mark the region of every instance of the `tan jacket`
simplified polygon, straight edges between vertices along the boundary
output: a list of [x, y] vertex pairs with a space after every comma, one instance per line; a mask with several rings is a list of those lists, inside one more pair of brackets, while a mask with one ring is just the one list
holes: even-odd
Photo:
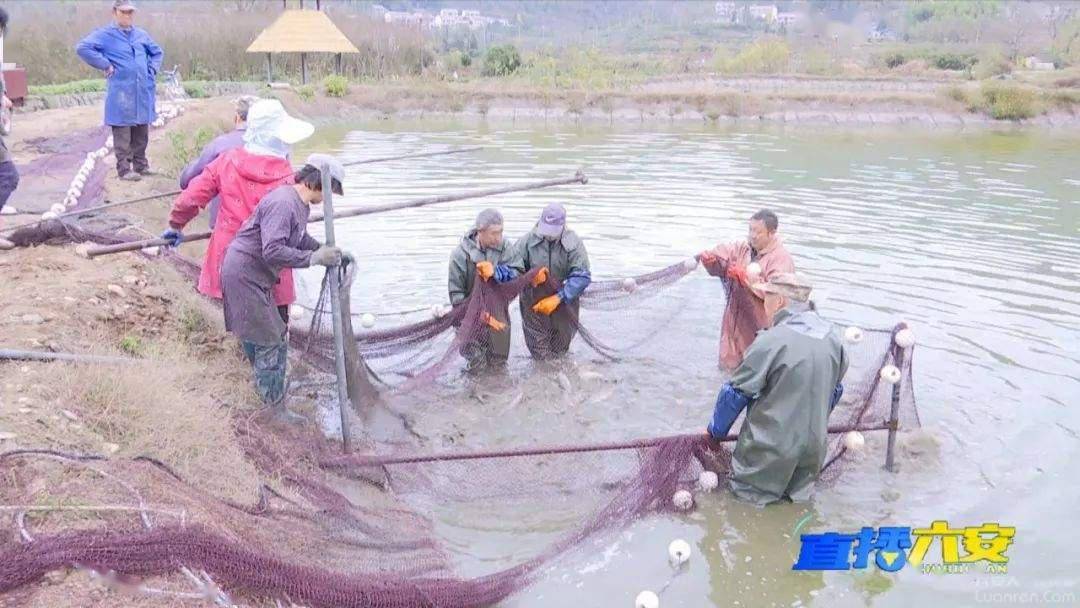
[[[760, 281], [767, 281], [777, 274], [794, 272], [794, 264], [791, 256], [784, 246], [781, 239], [777, 237], [769, 247], [755, 255], [746, 241], [718, 245], [711, 251], [719, 260], [714, 264], [704, 264], [707, 271], [714, 276], [722, 276], [726, 268], [731, 265], [746, 267], [753, 261], [761, 266]], [[754, 340], [757, 332], [768, 326], [763, 297], [752, 289], [748, 289], [752, 313], [752, 324], [744, 319], [741, 323], [736, 319], [737, 309], [732, 306], [726, 306], [722, 322], [719, 361], [721, 368], [730, 371], [735, 369], [742, 361], [744, 352]], [[737, 285], [731, 289], [744, 289]]]

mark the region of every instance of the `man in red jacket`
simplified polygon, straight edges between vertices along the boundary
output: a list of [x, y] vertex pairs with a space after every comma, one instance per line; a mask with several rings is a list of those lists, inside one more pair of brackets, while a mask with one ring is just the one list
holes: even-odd
[[[221, 204], [198, 282], [198, 290], [206, 296], [222, 299], [220, 272], [227, 248], [244, 222], [251, 216], [260, 200], [277, 187], [293, 183], [294, 172], [287, 157], [292, 145], [310, 136], [315, 129], [311, 124], [289, 116], [279, 101], [266, 99], [255, 102], [249, 109], [243, 147], [226, 151], [207, 166], [175, 200], [169, 219], [170, 228], [161, 235], [174, 247], [183, 241], [182, 229], [216, 197], [220, 197]], [[275, 304], [283, 308], [296, 300], [291, 268], [284, 268], [273, 290]]]

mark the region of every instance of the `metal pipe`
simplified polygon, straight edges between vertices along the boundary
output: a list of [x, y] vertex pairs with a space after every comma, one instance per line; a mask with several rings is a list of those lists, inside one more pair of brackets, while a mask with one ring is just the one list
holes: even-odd
[[[577, 183], [586, 184], [589, 179], [579, 170], [573, 177], [559, 178], [520, 185], [464, 192], [367, 207], [352, 209], [337, 213], [337, 218], [358, 216], [443, 203], [484, 197], [507, 193], [532, 190]], [[136, 251], [150, 247], [161, 247], [170, 243], [158, 237], [114, 245], [92, 247], [86, 250], [87, 257], [92, 258], [102, 255], [131, 251]], [[211, 231], [185, 235], [183, 243], [199, 241], [210, 238]], [[309, 222], [321, 221], [323, 217], [319, 214], [314, 214], [309, 217]]]
[[[351, 432], [347, 413], [349, 404], [344, 344], [343, 325], [340, 296], [340, 266], [327, 267], [333, 325], [338, 401], [343, 443], [343, 450], [347, 455], [351, 450]], [[321, 175], [324, 213], [323, 214], [325, 237], [325, 246], [335, 246], [334, 214], [333, 203], [332, 179], [328, 162], [319, 167]]]
[[[903, 378], [901, 373], [901, 379], [892, 386], [890, 416], [887, 423], [888, 433], [885, 469], [890, 472], [896, 473], [895, 458], [895, 443], [899, 425], [900, 396]], [[900, 330], [908, 328], [905, 323], [898, 323], [892, 332], [890, 349], [893, 355], [894, 363], [898, 369], [903, 370], [904, 362], [904, 349], [896, 344], [895, 336]]]
[[84, 363], [113, 364], [128, 364], [138, 361], [131, 358], [49, 352], [0, 349], [0, 360], [32, 361], [43, 362], [52, 362], [56, 361]]

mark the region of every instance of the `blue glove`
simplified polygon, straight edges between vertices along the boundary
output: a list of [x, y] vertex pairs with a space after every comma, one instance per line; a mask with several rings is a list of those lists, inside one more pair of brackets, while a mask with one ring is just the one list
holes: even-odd
[[708, 426], [708, 433], [715, 439], [721, 439], [726, 436], [734, 422], [742, 411], [749, 406], [752, 400], [750, 396], [735, 388], [729, 383], [724, 383], [718, 395], [712, 421]]
[[511, 281], [517, 278], [518, 274], [517, 271], [504, 264], [495, 265], [494, 274], [494, 278], [497, 283], [503, 283]]
[[829, 409], [830, 413], [840, 400], [843, 394], [844, 388], [842, 383], [837, 383], [834, 389], [833, 393], [831, 397]]
[[571, 272], [564, 281], [562, 286], [557, 293], [564, 302], [572, 301], [579, 297], [585, 290], [591, 282], [591, 273], [586, 270], [577, 270]]
[[162, 233], [161, 238], [168, 241], [167, 247], [178, 247], [183, 241], [183, 235], [182, 231], [174, 228], [170, 228]]

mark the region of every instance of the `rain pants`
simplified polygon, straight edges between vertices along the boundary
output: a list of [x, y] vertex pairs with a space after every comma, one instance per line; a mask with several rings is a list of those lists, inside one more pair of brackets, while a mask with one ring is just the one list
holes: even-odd
[[[468, 298], [472, 291], [477, 275], [476, 264], [486, 260], [497, 267], [501, 265], [512, 271], [514, 278], [524, 272], [523, 264], [518, 251], [506, 238], [497, 247], [481, 248], [477, 241], [477, 231], [474, 229], [465, 235], [450, 257], [448, 287], [450, 303], [455, 306]], [[471, 367], [481, 363], [507, 359], [510, 346], [510, 322], [507, 303], [501, 310], [487, 310], [489, 314], [507, 325], [506, 329], [500, 332], [488, 329], [483, 339], [467, 343], [462, 353], [469, 361]], [[498, 280], [499, 272], [490, 280]]]
[[[218, 299], [222, 298], [220, 271], [226, 251], [240, 227], [252, 214], [259, 203], [271, 190], [293, 182], [293, 170], [288, 160], [273, 156], [254, 155], [241, 147], [224, 152], [188, 183], [187, 187], [176, 199], [169, 217], [169, 226], [181, 231], [215, 196], [220, 196], [221, 204], [198, 281], [198, 290], [205, 295]], [[284, 268], [273, 290], [274, 301], [278, 305], [291, 304], [296, 300], [291, 268]]]
[[732, 457], [731, 488], [737, 497], [760, 506], [787, 497], [794, 501], [804, 501], [810, 498], [826, 456], [828, 419], [839, 384], [847, 370], [848, 361], [840, 336], [833, 326], [805, 304], [795, 303], [776, 313], [773, 327], [760, 332], [746, 352], [745, 357], [730, 379], [730, 386], [750, 399]]
[[[778, 274], [795, 272], [793, 260], [780, 239], [776, 238], [768, 248], [760, 252], [753, 250], [746, 241], [719, 245], [710, 251], [720, 260], [715, 264], [704, 263], [705, 268], [712, 276], [720, 276], [729, 265], [746, 267], [752, 262], [758, 263], [761, 267], [760, 279], [766, 282]], [[756, 332], [768, 325], [763, 298], [751, 289], [754, 323], [736, 323], [734, 307], [726, 307], [723, 315], [719, 353], [719, 362], [722, 369], [729, 371], [734, 370], [742, 360], [743, 354], [755, 338]]]
[[[534, 268], [546, 266], [549, 271], [549, 283], [535, 288], [527, 286], [519, 297], [525, 341], [533, 357], [539, 359], [547, 359], [566, 353], [577, 331], [576, 326], [579, 310], [578, 298], [591, 281], [589, 259], [583, 241], [571, 230], [566, 229], [558, 239], [550, 240], [536, 234], [535, 229], [515, 244], [526, 272]], [[562, 302], [552, 315], [547, 316], [533, 312], [532, 307], [538, 301], [557, 292], [562, 298]], [[552, 288], [551, 283], [559, 287]]]
[[91, 32], [77, 45], [76, 52], [81, 59], [95, 69], [105, 71], [111, 66], [115, 71], [107, 80], [104, 122], [110, 126], [133, 126], [150, 124], [156, 119], [155, 98], [155, 78], [162, 65], [163, 51], [151, 38], [146, 31], [136, 27], [122, 29], [114, 23]]

